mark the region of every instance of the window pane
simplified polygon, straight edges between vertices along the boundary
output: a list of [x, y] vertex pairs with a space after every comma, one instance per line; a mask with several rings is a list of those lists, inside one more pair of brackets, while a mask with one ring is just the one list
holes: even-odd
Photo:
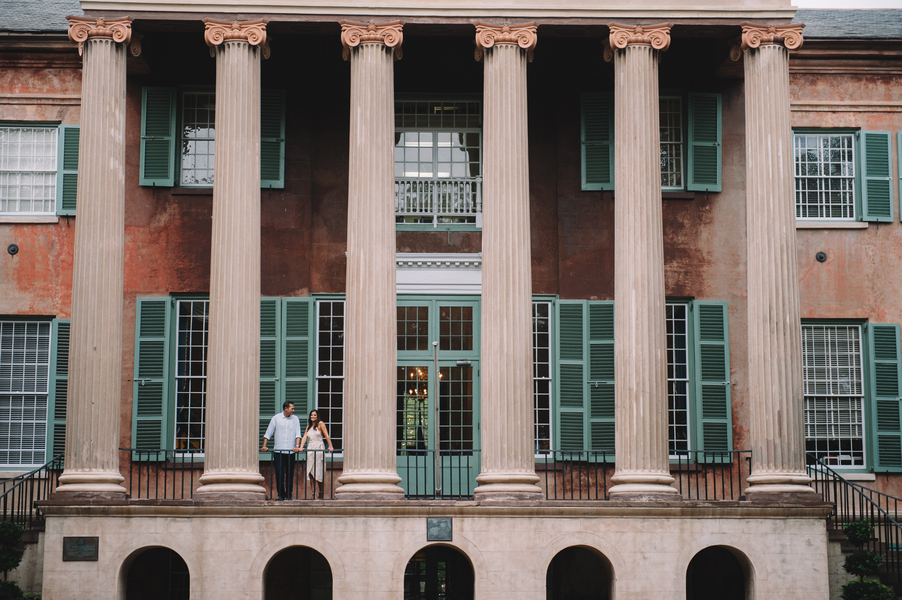
[[[344, 375], [344, 328], [345, 304], [343, 300], [322, 300], [317, 302], [317, 351], [316, 408], [320, 418], [327, 426], [334, 448], [339, 449], [343, 448], [343, 397]], [[301, 421], [307, 420], [305, 415]]]
[[803, 377], [805, 403], [806, 450], [830, 465], [836, 467], [862, 467], [865, 463], [863, 432], [863, 404], [864, 400], [862, 367], [861, 330], [858, 325], [802, 325]]
[[682, 124], [682, 109], [680, 97], [660, 97], [660, 138], [661, 184], [664, 189], [683, 189], [683, 168], [682, 143], [683, 139]]
[[688, 336], [687, 332], [688, 304], [666, 304], [666, 315], [668, 399], [668, 432], [669, 450], [671, 455], [690, 450], [689, 421], [689, 401]]
[[47, 427], [51, 326], [49, 322], [0, 321], [0, 465], [30, 467], [44, 464]]
[[854, 138], [852, 134], [793, 134], [796, 207], [796, 219], [825, 219], [852, 220], [856, 219], [855, 206]]
[[215, 93], [184, 92], [182, 105], [181, 177], [181, 186], [212, 186], [214, 181]]
[[177, 324], [176, 373], [175, 379], [176, 393], [175, 416], [175, 449], [187, 452], [203, 452], [204, 446], [205, 406], [207, 363], [207, 350], [209, 326], [209, 300], [178, 300], [177, 305]]
[[57, 139], [58, 131], [56, 127], [0, 127], [0, 213], [55, 214], [57, 155]]
[[535, 450], [536, 454], [551, 451], [551, 385], [552, 381], [551, 354], [551, 302], [533, 302], [533, 322], [534, 392], [535, 428]]

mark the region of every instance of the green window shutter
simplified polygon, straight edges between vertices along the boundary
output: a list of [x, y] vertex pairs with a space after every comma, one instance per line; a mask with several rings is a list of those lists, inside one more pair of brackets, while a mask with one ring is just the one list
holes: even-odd
[[575, 300], [560, 300], [557, 304], [557, 342], [558, 372], [555, 381], [555, 398], [557, 419], [555, 425], [558, 450], [568, 452], [585, 450], [588, 446], [586, 432], [587, 422], [585, 406], [586, 402], [585, 392], [587, 369], [586, 360], [585, 301]]
[[876, 434], [876, 454], [875, 466], [878, 471], [889, 472], [902, 472], [902, 418], [900, 418], [900, 380], [902, 376], [902, 359], [900, 351], [899, 324], [868, 324], [869, 377], [869, 391], [873, 402], [872, 417], [873, 428]]
[[[259, 396], [259, 434], [258, 445], [262, 446], [263, 436], [273, 415], [281, 411], [282, 395], [282, 387], [280, 377], [281, 348], [279, 343], [281, 303], [279, 298], [262, 298], [260, 308], [260, 373]], [[260, 459], [269, 459], [269, 453], [261, 454]]]
[[701, 191], [720, 192], [722, 187], [722, 94], [688, 93], [688, 174], [687, 191]]
[[167, 297], [137, 298], [136, 321], [134, 383], [133, 388], [132, 443], [133, 448], [148, 450], [172, 448], [172, 441], [168, 436], [170, 424], [169, 389], [169, 350], [171, 299]]
[[52, 323], [50, 373], [50, 382], [48, 402], [48, 423], [46, 443], [46, 462], [50, 461], [56, 456], [64, 453], [67, 404], [69, 343], [70, 335], [70, 319], [54, 319]]
[[696, 430], [699, 438], [695, 445], [696, 449], [711, 451], [732, 451], [731, 391], [729, 351], [728, 314], [727, 302], [695, 301], [693, 305], [694, 361]]
[[589, 375], [588, 379], [589, 415], [589, 436], [592, 450], [604, 450], [608, 452], [607, 459], [613, 457], [615, 442], [615, 432], [614, 417], [615, 409], [614, 386], [614, 303], [610, 301], [588, 302], [589, 328]]
[[862, 220], [870, 222], [890, 222], [894, 221], [892, 196], [891, 137], [890, 132], [862, 131], [860, 135], [861, 142], [862, 200]]
[[70, 216], [76, 214], [76, 205], [78, 170], [78, 162], [80, 131], [80, 127], [76, 125], [60, 125], [59, 130], [58, 149], [56, 203], [56, 214], [62, 216]]
[[284, 188], [285, 144], [285, 91], [262, 90], [261, 97], [261, 188]]
[[173, 88], [145, 87], [142, 96], [141, 151], [139, 185], [150, 186], [173, 187], [175, 179], [176, 139], [176, 108], [177, 90]]
[[594, 92], [581, 94], [581, 174], [583, 191], [604, 190], [612, 190], [614, 185], [614, 127], [613, 94], [608, 92]]

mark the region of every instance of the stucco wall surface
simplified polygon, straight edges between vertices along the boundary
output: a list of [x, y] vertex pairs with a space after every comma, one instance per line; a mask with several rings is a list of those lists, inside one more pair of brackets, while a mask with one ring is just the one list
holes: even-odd
[[[392, 600], [402, 597], [405, 565], [416, 552], [426, 546], [426, 516], [330, 516], [308, 513], [302, 516], [280, 509], [280, 515], [245, 517], [163, 516], [159, 517], [57, 516], [48, 518], [45, 544], [43, 596], [44, 600], [117, 599], [128, 559], [148, 546], [167, 546], [184, 558], [190, 572], [192, 599], [262, 599], [264, 572], [273, 555], [290, 546], [308, 546], [327, 558], [333, 575], [333, 597], [337, 600]], [[475, 575], [475, 597], [484, 600], [516, 598], [544, 600], [546, 571], [553, 557], [564, 548], [577, 545], [593, 549], [609, 560], [614, 572], [614, 597], [635, 600], [675, 600], [684, 598], [686, 567], [697, 552], [711, 545], [730, 546], [748, 561], [754, 586], [753, 598], [773, 600], [828, 599], [827, 546], [824, 521], [812, 518], [646, 518], [626, 515], [620, 518], [454, 516], [451, 544], [470, 559]], [[100, 537], [99, 562], [62, 562], [62, 537], [92, 535]]]

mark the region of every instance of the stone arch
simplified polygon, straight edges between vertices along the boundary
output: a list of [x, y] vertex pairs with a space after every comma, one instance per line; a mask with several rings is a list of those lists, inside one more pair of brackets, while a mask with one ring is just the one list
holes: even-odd
[[685, 590], [685, 599], [690, 600], [703, 600], [708, 597], [726, 600], [754, 600], [756, 579], [754, 565], [747, 553], [736, 547], [734, 539], [732, 543], [709, 544], [698, 549], [686, 560], [681, 560], [680, 565], [686, 565], [679, 571], [682, 579], [680, 589]]
[[538, 555], [533, 569], [536, 589], [544, 589], [548, 570], [554, 558], [565, 549], [572, 547], [585, 547], [595, 552], [606, 560], [610, 568], [610, 596], [613, 600], [615, 596], [618, 575], [622, 575], [627, 572], [626, 563], [615, 546], [603, 538], [593, 533], [578, 531], [564, 533], [548, 542]]
[[[186, 555], [167, 544], [152, 543], [142, 545], [129, 551], [119, 565], [117, 577], [117, 595], [120, 600], [136, 600], [166, 598], [168, 593], [176, 593], [175, 598], [189, 597], [193, 593], [196, 597], [200, 597], [199, 580], [199, 566], [193, 553], [189, 552], [192, 564], [186, 559]], [[145, 559], [152, 561], [148, 573], [132, 572], [135, 565]], [[177, 586], [177, 590], [169, 588], [164, 592], [153, 585], [164, 582]], [[122, 556], [122, 554], [114, 553], [114, 559]], [[174, 556], [179, 560], [175, 563], [171, 560]], [[188, 594], [184, 595], [186, 585]]]
[[276, 555], [285, 550], [292, 547], [307, 547], [317, 552], [324, 557], [330, 568], [333, 582], [344, 581], [346, 577], [345, 570], [340, 553], [318, 532], [296, 531], [281, 535], [268, 543], [259, 551], [253, 561], [249, 570], [248, 585], [247, 591], [250, 597], [265, 597], [265, 581], [266, 569]]
[[393, 596], [403, 597], [404, 581], [404, 575], [408, 564], [419, 550], [432, 546], [443, 546], [455, 549], [468, 559], [473, 570], [474, 580], [474, 597], [480, 597], [482, 589], [488, 576], [488, 572], [484, 558], [474, 543], [467, 538], [455, 532], [453, 542], [430, 542], [425, 540], [425, 535], [421, 536], [405, 545], [398, 554], [392, 573], [391, 587]]

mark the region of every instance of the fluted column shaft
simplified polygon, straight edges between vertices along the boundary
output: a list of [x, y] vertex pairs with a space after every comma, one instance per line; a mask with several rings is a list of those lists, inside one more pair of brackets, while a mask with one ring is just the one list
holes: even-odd
[[65, 469], [57, 493], [124, 494], [118, 459], [121, 387], [124, 260], [125, 136], [126, 47], [110, 38], [93, 38], [83, 41], [84, 52], [78, 186], [78, 215], [76, 220], [72, 293], [67, 426], [65, 452]]
[[752, 469], [747, 494], [778, 493], [808, 494], [813, 492], [805, 469], [800, 310], [795, 224], [788, 50], [782, 45], [770, 43], [744, 50], [746, 114], [748, 276], [749, 400], [751, 419]]
[[396, 465], [396, 417], [397, 395], [396, 380], [397, 326], [395, 256], [394, 167], [393, 157], [394, 135], [393, 52], [375, 33], [372, 38], [346, 50], [351, 63], [351, 91], [345, 339], [346, 397], [344, 416], [345, 437], [344, 468], [336, 494], [340, 499], [402, 497]]
[[215, 45], [216, 67], [216, 141], [211, 258], [210, 305], [205, 432], [205, 468], [198, 494], [257, 498], [264, 494], [258, 459], [260, 315], [260, 67], [262, 50], [242, 39]]
[[616, 468], [610, 493], [612, 497], [639, 499], [677, 498], [669, 468], [667, 433], [668, 411], [662, 205], [660, 159], [658, 51], [650, 45], [632, 44], [614, 51], [615, 81], [615, 286], [615, 438]]
[[532, 333], [532, 298], [528, 150], [527, 97], [527, 71], [528, 51], [513, 43], [499, 43], [484, 51], [484, 185], [482, 298], [481, 311], [481, 393], [482, 401], [481, 472], [477, 479], [476, 497], [481, 500], [498, 500], [513, 497], [533, 497], [541, 494], [535, 469]]

